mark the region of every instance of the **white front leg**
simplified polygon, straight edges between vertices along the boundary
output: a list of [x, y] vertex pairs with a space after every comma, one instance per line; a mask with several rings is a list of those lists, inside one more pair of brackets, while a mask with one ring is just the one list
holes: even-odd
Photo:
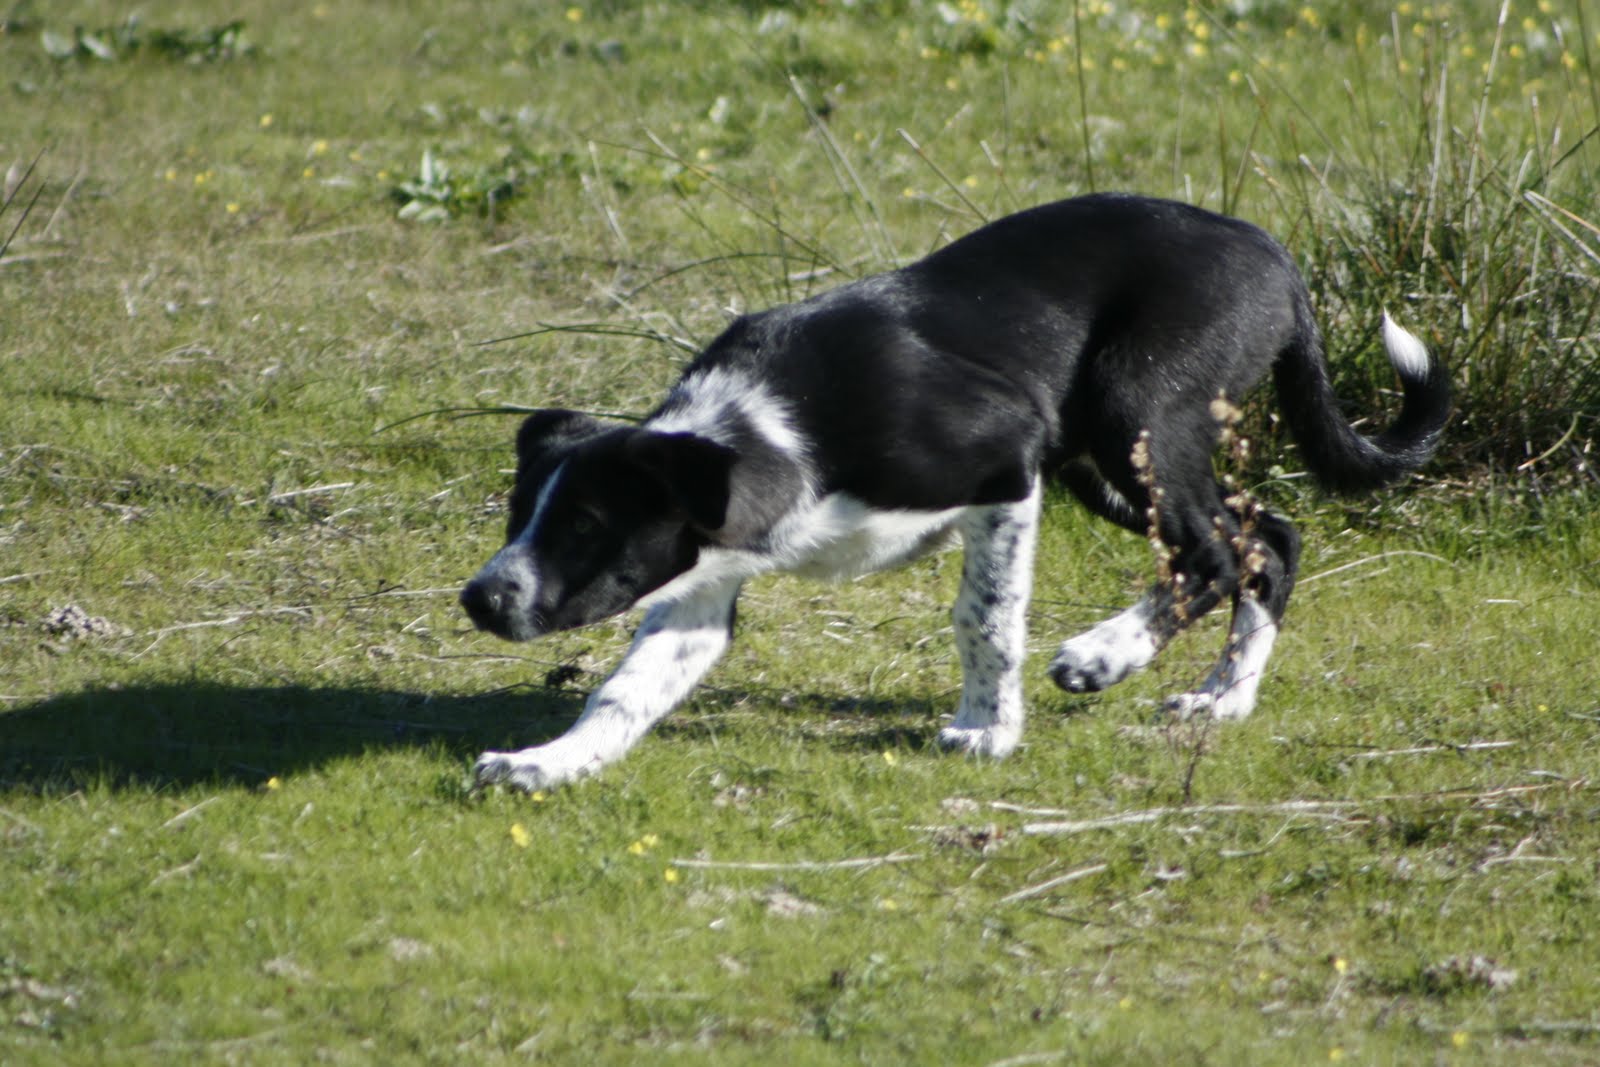
[[529, 792], [552, 787], [590, 775], [621, 758], [651, 727], [681, 703], [722, 654], [729, 642], [739, 581], [731, 580], [700, 588], [680, 599], [652, 607], [636, 632], [628, 653], [613, 673], [590, 695], [582, 715], [564, 735], [546, 744], [512, 752], [486, 752], [478, 759], [473, 773], [476, 788], [501, 783]]
[[954, 612], [954, 627], [963, 675], [961, 702], [953, 722], [939, 733], [939, 743], [946, 748], [997, 758], [1007, 756], [1020, 741], [1024, 718], [1022, 671], [1026, 648], [1026, 615], [1029, 602], [1040, 509], [1040, 493], [1037, 480], [1029, 496], [1020, 502], [969, 509], [960, 520], [964, 551], [962, 582]]

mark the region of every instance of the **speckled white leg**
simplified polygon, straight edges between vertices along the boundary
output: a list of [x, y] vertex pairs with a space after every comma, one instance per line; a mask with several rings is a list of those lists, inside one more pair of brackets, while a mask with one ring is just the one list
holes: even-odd
[[1037, 481], [1028, 497], [1016, 503], [970, 508], [959, 522], [964, 548], [962, 583], [954, 611], [954, 627], [963, 675], [961, 702], [953, 722], [939, 733], [939, 743], [945, 748], [998, 758], [1009, 754], [1020, 741], [1025, 714], [1021, 676], [1026, 647], [1026, 613], [1029, 600], [1040, 507], [1040, 494]]

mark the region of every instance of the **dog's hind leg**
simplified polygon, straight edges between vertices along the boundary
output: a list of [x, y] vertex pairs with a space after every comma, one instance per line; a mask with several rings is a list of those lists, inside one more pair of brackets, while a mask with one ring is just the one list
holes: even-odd
[[1028, 496], [1020, 502], [970, 508], [959, 521], [964, 553], [962, 579], [953, 618], [963, 678], [961, 701], [953, 722], [939, 732], [939, 744], [945, 748], [994, 757], [1007, 756], [1020, 741], [1025, 713], [1021, 674], [1026, 648], [1026, 614], [1030, 596], [1041, 496], [1037, 480]]
[[1161, 588], [1153, 588], [1130, 608], [1063, 642], [1049, 669], [1052, 679], [1064, 690], [1075, 693], [1096, 692], [1116, 683], [1149, 664], [1166, 642], [1159, 621], [1168, 613], [1163, 604], [1169, 597]]
[[1241, 579], [1235, 595], [1233, 618], [1223, 656], [1203, 683], [1196, 690], [1172, 696], [1166, 702], [1167, 709], [1183, 719], [1208, 712], [1218, 720], [1242, 720], [1253, 711], [1264, 668], [1276, 638], [1296, 576], [1299, 554], [1299, 536], [1287, 520], [1266, 511], [1257, 511], [1245, 525], [1251, 528], [1238, 539]]
[[1182, 719], [1208, 712], [1218, 720], [1234, 720], [1246, 718], [1254, 708], [1260, 681], [1279, 629], [1268, 611], [1254, 595], [1240, 596], [1236, 604], [1224, 654], [1212, 671], [1197, 689], [1166, 698], [1166, 709]]
[[1145, 533], [1148, 526], [1148, 520], [1143, 509], [1147, 504], [1137, 507], [1114, 486], [1084, 461], [1078, 460], [1064, 465], [1056, 475], [1056, 481], [1072, 493], [1085, 508], [1093, 514], [1135, 533]]
[[729, 644], [740, 582], [727, 580], [700, 588], [678, 600], [663, 603], [648, 611], [619, 667], [590, 695], [582, 715], [564, 735], [546, 744], [513, 752], [484, 752], [473, 770], [476, 788], [501, 783], [529, 792], [545, 789], [592, 774], [623, 756], [652, 726], [679, 704], [714, 664]]
[[1141, 439], [1142, 455], [1135, 461], [1135, 448], [1107, 442], [1095, 450], [1095, 462], [1106, 482], [1130, 507], [1095, 510], [1123, 526], [1136, 527], [1124, 518], [1127, 510], [1142, 509], [1154, 519], [1154, 536], [1168, 557], [1164, 576], [1136, 605], [1064, 642], [1049, 669], [1053, 680], [1068, 692], [1100, 691], [1148, 665], [1173, 635], [1236, 591], [1239, 571], [1234, 542], [1240, 522], [1227, 506], [1210, 467], [1210, 444], [1216, 429], [1208, 417], [1186, 433], [1181, 424]]

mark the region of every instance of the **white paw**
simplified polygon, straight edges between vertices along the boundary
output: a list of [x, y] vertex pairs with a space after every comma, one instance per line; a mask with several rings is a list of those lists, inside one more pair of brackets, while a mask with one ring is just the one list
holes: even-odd
[[1166, 698], [1164, 704], [1166, 711], [1181, 721], [1187, 721], [1197, 714], [1203, 714], [1212, 707], [1213, 697], [1209, 692], [1196, 691], [1172, 695]]
[[1072, 641], [1064, 645], [1050, 665], [1049, 674], [1059, 687], [1067, 692], [1078, 693], [1098, 692], [1120, 681], [1135, 669], [1122, 659], [1108, 655], [1098, 648], [1072, 647]]
[[945, 750], [998, 759], [1003, 758], [1015, 750], [1020, 740], [1020, 729], [997, 724], [982, 726], [961, 726], [958, 721], [940, 730], [937, 743]]
[[1152, 609], [1143, 601], [1133, 607], [1064, 642], [1048, 671], [1058, 686], [1069, 692], [1096, 692], [1115, 684], [1151, 662], [1159, 649], [1159, 642], [1150, 624]]
[[1166, 709], [1183, 720], [1208, 712], [1217, 721], [1236, 721], [1246, 719], [1253, 712], [1264, 670], [1277, 636], [1277, 627], [1264, 607], [1253, 598], [1244, 598], [1238, 605], [1231, 628], [1228, 646], [1221, 661], [1196, 691], [1175, 695], [1166, 701]]
[[548, 789], [573, 781], [590, 773], [598, 764], [590, 761], [576, 762], [562, 756], [553, 746], [542, 746], [514, 752], [484, 752], [474, 766], [472, 787], [476, 790], [499, 784], [527, 793]]
[[1216, 721], [1238, 721], [1247, 718], [1253, 711], [1256, 700], [1256, 678], [1232, 684], [1219, 692], [1206, 686], [1196, 691], [1169, 696], [1165, 702], [1165, 709], [1183, 722], [1196, 715], [1209, 713]]

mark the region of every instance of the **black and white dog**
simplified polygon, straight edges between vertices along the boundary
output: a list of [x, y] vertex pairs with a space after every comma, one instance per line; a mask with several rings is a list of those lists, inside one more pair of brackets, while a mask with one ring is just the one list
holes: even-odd
[[964, 682], [957, 712], [938, 737], [944, 747], [1001, 758], [1017, 746], [1025, 719], [1021, 675], [1042, 480], [1058, 480], [1094, 512], [1139, 533], [1154, 525], [1170, 554], [1170, 574], [1133, 607], [1064, 642], [1050, 667], [1053, 680], [1070, 692], [1101, 690], [1146, 665], [1178, 630], [1228, 597], [1235, 612], [1224, 657], [1197, 690], [1172, 698], [1173, 710], [1235, 720], [1249, 714], [1295, 578], [1300, 541], [1291, 524], [1271, 512], [1242, 517], [1212, 472], [1219, 396], [1238, 399], [1271, 367], [1283, 415], [1313, 475], [1330, 489], [1356, 491], [1395, 480], [1428, 459], [1449, 413], [1449, 381], [1420, 341], [1383, 316], [1383, 340], [1404, 392], [1396, 422], [1376, 437], [1361, 436], [1338, 413], [1307, 291], [1287, 251], [1259, 228], [1188, 205], [1124, 195], [1093, 195], [1047, 205], [997, 220], [911, 265], [803, 301], [738, 318], [691, 363], [660, 407], [640, 425], [608, 424], [572, 411], [539, 410], [521, 426], [506, 544], [460, 594], [475, 625], [512, 641], [585, 625], [643, 604], [648, 610], [626, 656], [565, 735], [539, 747], [481, 756], [475, 779], [534, 791], [588, 775], [619, 759], [702, 678], [728, 645], [742, 581], [770, 570], [841, 579], [904, 563], [959, 531], [965, 556], [953, 621]]

